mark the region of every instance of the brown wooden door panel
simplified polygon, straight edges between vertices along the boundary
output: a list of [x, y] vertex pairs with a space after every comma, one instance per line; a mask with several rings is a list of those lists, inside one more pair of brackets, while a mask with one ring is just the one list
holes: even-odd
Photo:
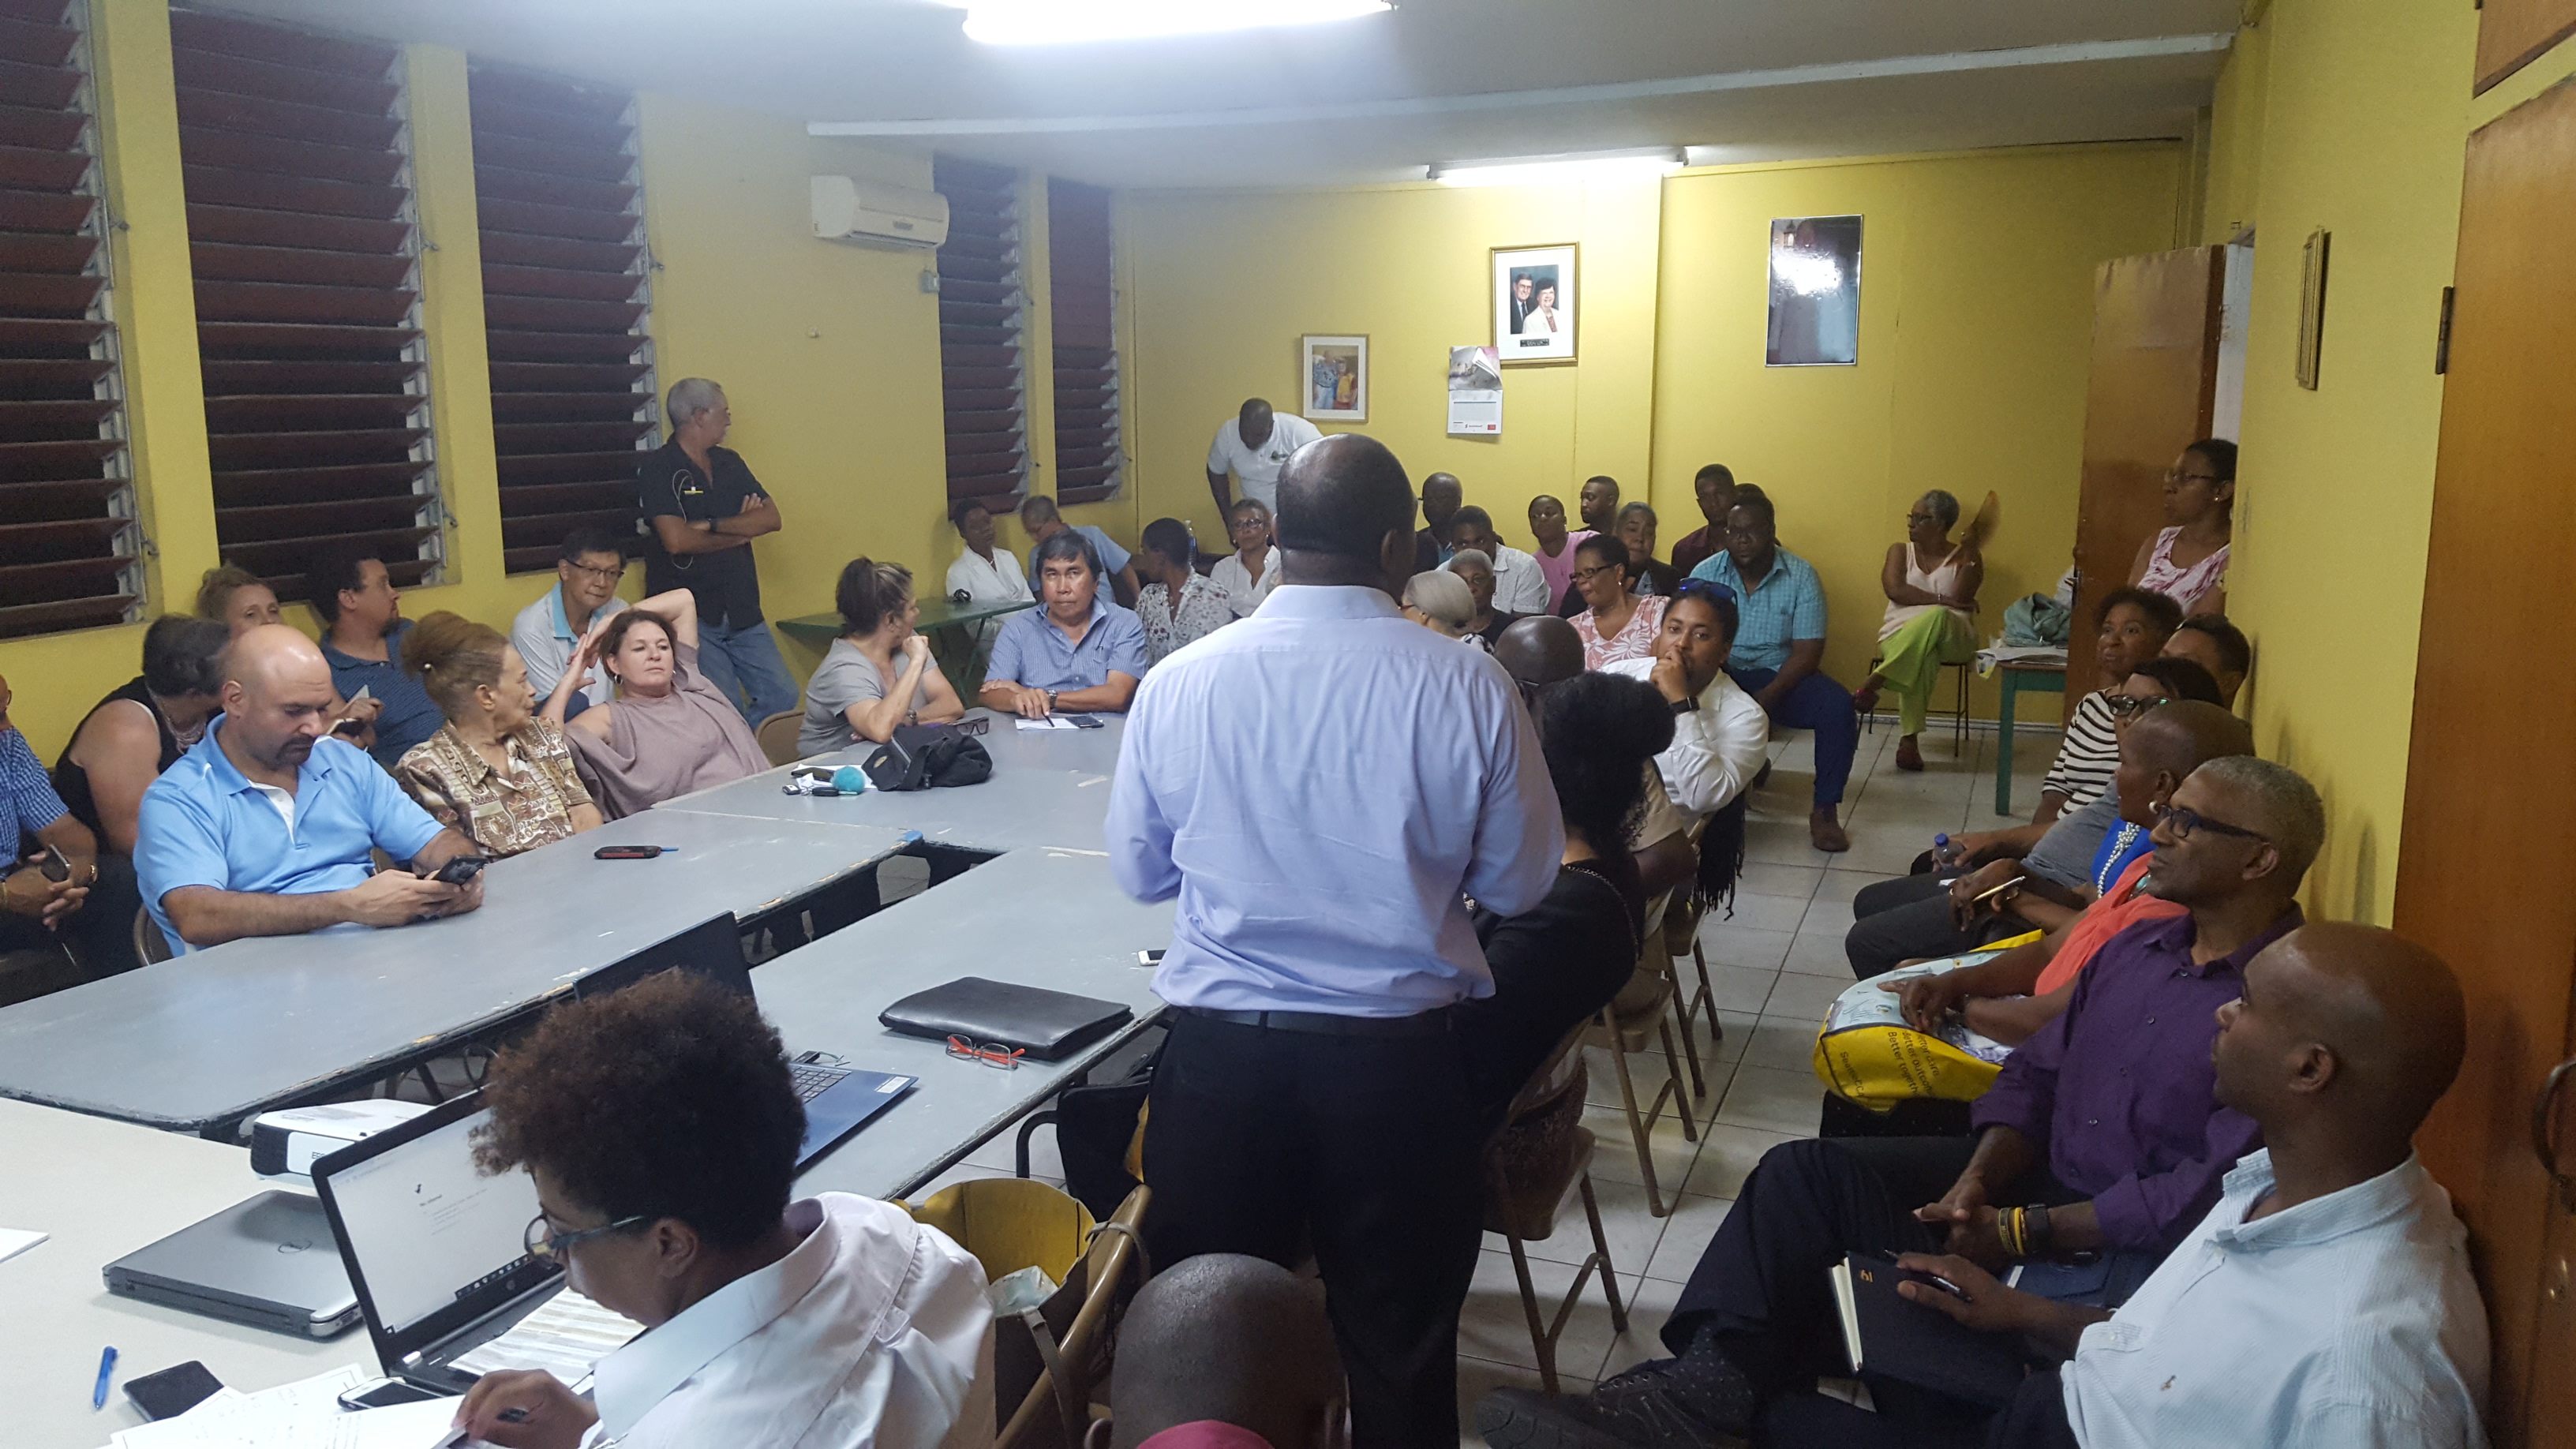
[[2089, 369], [2076, 558], [2082, 572], [2071, 639], [2067, 712], [2093, 684], [2091, 615], [2102, 596], [2124, 585], [2139, 544], [2163, 526], [2162, 478], [2185, 446], [2207, 435], [2213, 414], [2223, 282], [2223, 247], [2202, 247], [2109, 260], [2097, 269], [2094, 328]]
[[[2535, 1417], [2534, 1383], [2566, 1402], [2570, 1302], [2543, 1298], [2540, 1271], [2556, 1213], [2530, 1130], [2535, 1096], [2546, 1073], [2568, 1053], [2571, 976], [2576, 976], [2576, 706], [2576, 673], [2532, 663], [2576, 654], [2565, 580], [2576, 542], [2576, 411], [2565, 406], [2566, 379], [2576, 375], [2576, 273], [2563, 244], [2576, 225], [2576, 90], [2560, 89], [2513, 110], [2469, 140], [2455, 279], [2456, 291], [2429, 547], [2394, 926], [2442, 955], [2460, 974], [2470, 1002], [2470, 1048], [2461, 1078], [2418, 1135], [2420, 1149], [2470, 1225], [2495, 1337], [2494, 1420], [2502, 1443], [2566, 1442], [2576, 1416]], [[2534, 1334], [2563, 1350], [2535, 1377]]]
[[2576, 30], [2576, 0], [2484, 0], [2480, 7], [2475, 91], [2481, 94]]

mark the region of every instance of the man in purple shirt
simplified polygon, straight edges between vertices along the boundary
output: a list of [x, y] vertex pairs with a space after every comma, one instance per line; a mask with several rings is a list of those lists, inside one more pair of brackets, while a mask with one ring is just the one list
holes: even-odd
[[[2249, 756], [2204, 762], [2159, 810], [2146, 891], [2189, 908], [2189, 916], [2142, 923], [2112, 938], [2080, 977], [2068, 1011], [2016, 1050], [1974, 1113], [1972, 1138], [1841, 1138], [1792, 1141], [1767, 1152], [1745, 1184], [1661, 1332], [1678, 1358], [1648, 1363], [1576, 1399], [1497, 1389], [1478, 1406], [1477, 1423], [1492, 1446], [1720, 1443], [1749, 1436], [1767, 1406], [1847, 1368], [1827, 1271], [1849, 1253], [1953, 1252], [2000, 1272], [2015, 1260], [2090, 1251], [2112, 1256], [2111, 1278], [2092, 1297], [2114, 1307], [2217, 1202], [2225, 1174], [2262, 1136], [2253, 1120], [2216, 1102], [2211, 1050], [2219, 1009], [2238, 999], [2247, 962], [2302, 921], [2293, 895], [2323, 840], [2323, 812], [2315, 791], [2293, 771]], [[1889, 1403], [1880, 1410], [1904, 1415], [1924, 1406]]]

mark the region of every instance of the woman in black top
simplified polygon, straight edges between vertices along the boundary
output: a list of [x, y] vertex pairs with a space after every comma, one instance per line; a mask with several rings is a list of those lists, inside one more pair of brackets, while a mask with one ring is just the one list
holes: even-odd
[[1482, 910], [1473, 918], [1495, 986], [1493, 996], [1460, 1007], [1473, 1093], [1490, 1113], [1500, 1113], [1570, 1028], [1602, 1009], [1631, 977], [1641, 954], [1647, 901], [1636, 865], [1626, 847], [1631, 817], [1642, 807], [1645, 768], [1673, 740], [1672, 712], [1655, 688], [1624, 676], [1587, 672], [1541, 690], [1535, 704], [1543, 751], [1559, 801], [1567, 842], [1558, 879], [1538, 907], [1507, 919]]
[[98, 838], [100, 876], [82, 910], [66, 921], [63, 936], [89, 978], [111, 975], [141, 965], [132, 948], [132, 925], [140, 903], [132, 863], [141, 798], [148, 785], [200, 739], [220, 704], [220, 656], [230, 637], [225, 623], [170, 614], [154, 621], [144, 638], [142, 675], [104, 697], [80, 723], [53, 769], [53, 784], [69, 812]]

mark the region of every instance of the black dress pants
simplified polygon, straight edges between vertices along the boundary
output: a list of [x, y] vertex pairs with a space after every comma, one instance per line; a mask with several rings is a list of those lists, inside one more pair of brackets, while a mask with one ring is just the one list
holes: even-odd
[[1458, 1320], [1481, 1247], [1481, 1139], [1459, 1038], [1448, 1034], [1395, 1037], [1311, 1033], [1210, 1020], [1178, 1011], [1153, 1084], [1143, 1163], [1153, 1194], [1146, 1235], [1157, 1265], [1208, 1252], [1244, 1253], [1292, 1265], [1302, 1244], [1311, 1240], [1348, 1379], [1356, 1449], [1457, 1443], [1456, 1364]]
[[[1849, 1372], [1827, 1271], [1852, 1251], [1886, 1255], [1942, 1251], [1946, 1234], [1914, 1218], [1915, 1210], [1946, 1195], [1973, 1154], [1973, 1138], [1801, 1139], [1765, 1153], [1701, 1259], [1661, 1333], [1667, 1347], [1681, 1354], [1703, 1335], [1750, 1379], [1765, 1405], [1791, 1396], [1810, 1397], [1815, 1378]], [[2071, 1202], [2079, 1197], [2036, 1169], [1995, 1197], [1998, 1203]], [[1936, 1419], [1954, 1413], [1947, 1401], [1927, 1400], [1912, 1416]]]
[[2032, 930], [2021, 918], [2007, 913], [1985, 918], [1965, 932], [1954, 923], [1947, 897], [1952, 876], [1935, 872], [1895, 878], [1865, 887], [1854, 897], [1855, 922], [1846, 935], [1846, 954], [1857, 978], [1875, 978], [1908, 959], [1945, 957]]

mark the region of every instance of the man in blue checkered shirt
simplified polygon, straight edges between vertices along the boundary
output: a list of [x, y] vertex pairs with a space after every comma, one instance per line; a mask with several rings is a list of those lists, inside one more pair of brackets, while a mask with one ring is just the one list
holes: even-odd
[[[97, 874], [95, 839], [89, 830], [69, 814], [27, 741], [7, 718], [12, 693], [4, 677], [0, 679], [0, 952], [38, 950], [60, 955], [63, 949], [57, 932], [63, 919], [80, 909]], [[46, 850], [61, 855], [65, 879], [53, 880], [39, 862], [51, 862]], [[33, 835], [43, 850], [22, 859], [19, 848], [25, 835]]]
[[1755, 489], [1739, 487], [1729, 513], [1725, 548], [1693, 569], [1692, 579], [1718, 583], [1736, 594], [1740, 624], [1727, 664], [1727, 673], [1778, 723], [1814, 731], [1814, 793], [1810, 824], [1811, 842], [1818, 851], [1839, 853], [1851, 847], [1837, 814], [1857, 749], [1858, 721], [1850, 691], [1820, 670], [1828, 622], [1826, 600], [1816, 572], [1808, 562], [1778, 547], [1773, 504]]

